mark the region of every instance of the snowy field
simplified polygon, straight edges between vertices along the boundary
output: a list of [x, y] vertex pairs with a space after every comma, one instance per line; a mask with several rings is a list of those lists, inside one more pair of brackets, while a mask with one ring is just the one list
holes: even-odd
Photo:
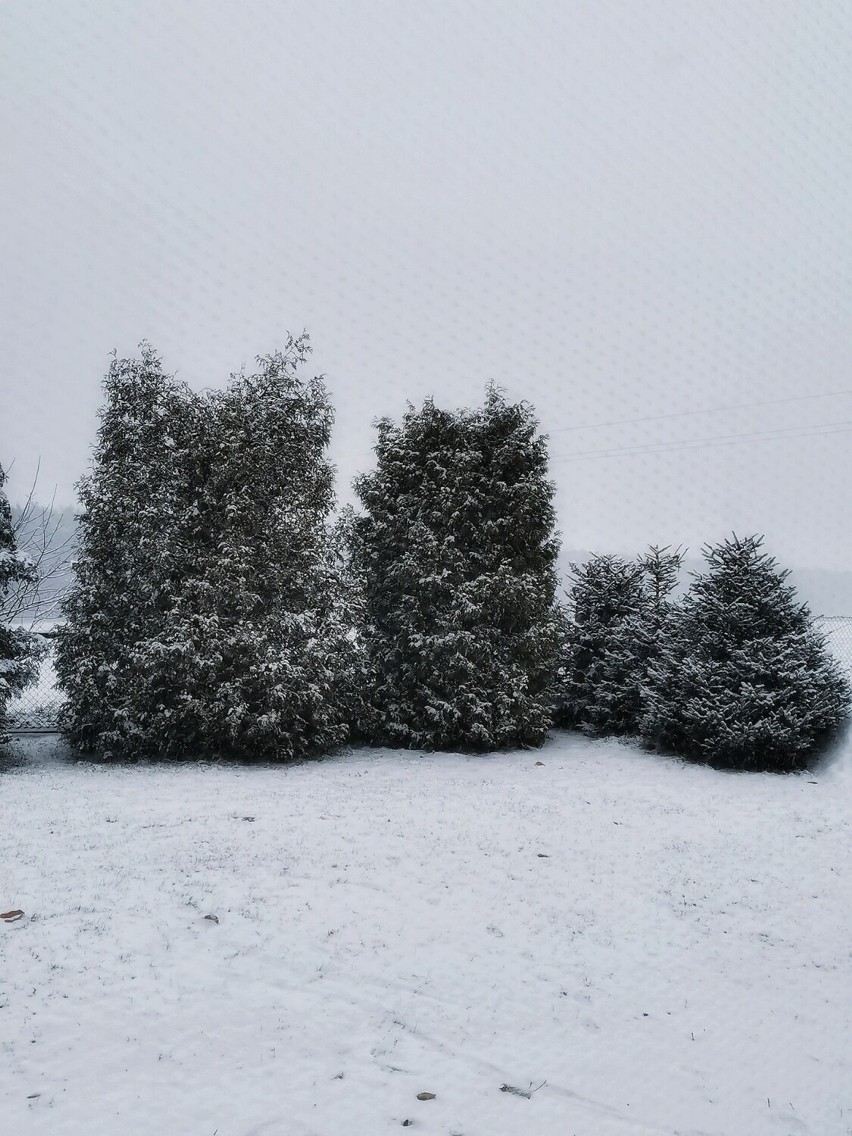
[[0, 926], [0, 1107], [4, 1132], [58, 1136], [378, 1136], [399, 1131], [470, 1136], [849, 1136], [852, 1126], [852, 747], [801, 777], [723, 774], [640, 753], [632, 747], [558, 735], [542, 751], [473, 758], [364, 750], [287, 768], [140, 766], [114, 769], [69, 761], [54, 738], [19, 740], [3, 775], [0, 910], [22, 908], [24, 919]]

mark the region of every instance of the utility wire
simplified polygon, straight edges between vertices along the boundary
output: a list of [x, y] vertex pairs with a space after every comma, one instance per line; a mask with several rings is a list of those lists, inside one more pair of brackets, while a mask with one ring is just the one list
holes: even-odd
[[654, 415], [559, 427], [549, 431], [549, 435], [612, 426], [665, 420], [675, 418], [785, 404], [800, 401], [852, 395], [852, 390], [838, 390], [838, 391], [787, 397], [783, 398], [676, 412]]
[[848, 432], [852, 429], [852, 419], [836, 423], [814, 424], [808, 427], [789, 427], [766, 431], [714, 436], [707, 438], [690, 440], [680, 443], [652, 443], [644, 446], [580, 451], [552, 458], [551, 464], [568, 463], [586, 458], [643, 455], [738, 444], [745, 441], [758, 440], [778, 440], [786, 438], [801, 438]]

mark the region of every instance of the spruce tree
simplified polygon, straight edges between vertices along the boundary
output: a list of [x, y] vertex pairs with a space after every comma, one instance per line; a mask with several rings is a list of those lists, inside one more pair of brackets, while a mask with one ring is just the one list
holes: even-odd
[[643, 673], [644, 618], [647, 608], [643, 565], [612, 555], [595, 555], [580, 567], [572, 565], [572, 578], [564, 640], [561, 652], [556, 690], [558, 723], [564, 727], [580, 729], [593, 736], [608, 735], [622, 736], [635, 732], [640, 716]]
[[376, 471], [358, 478], [354, 486], [365, 511], [353, 520], [353, 550], [363, 585], [364, 620], [360, 635], [371, 685], [367, 718], [373, 739], [383, 744], [434, 750], [489, 751], [509, 747], [542, 745], [551, 721], [551, 675], [559, 638], [559, 618], [555, 602], [557, 541], [554, 531], [553, 486], [547, 478], [547, 445], [529, 405], [509, 403], [491, 386], [481, 410], [447, 411], [427, 400], [419, 411], [411, 406], [398, 426], [386, 418], [378, 423]]
[[[5, 732], [8, 726], [7, 709], [9, 700], [23, 691], [37, 677], [39, 660], [44, 655], [44, 647], [40, 638], [21, 627], [0, 623], [0, 744], [7, 740]], [[6, 480], [5, 471], [0, 466], [0, 601], [17, 585], [27, 585], [33, 578], [36, 567], [18, 552], [10, 505], [3, 488]]]
[[685, 551], [679, 547], [673, 552], [667, 547], [651, 546], [647, 552], [639, 557], [637, 562], [642, 573], [642, 601], [638, 620], [636, 624], [637, 636], [634, 648], [639, 662], [641, 685], [639, 710], [632, 732], [639, 733], [645, 710], [647, 677], [652, 663], [659, 655], [662, 645], [666, 640], [669, 621], [677, 614], [678, 604], [671, 597], [679, 582]]
[[794, 588], [785, 582], [789, 573], [779, 570], [775, 560], [761, 551], [762, 537], [740, 539], [735, 536], [717, 546], [704, 549], [708, 572], [697, 575], [687, 596], [670, 614], [658, 656], [649, 666], [642, 734], [647, 743], [689, 758], [727, 768], [787, 771], [801, 768], [848, 714], [849, 686], [812, 623], [808, 606], [797, 601]]
[[646, 553], [639, 557], [638, 563], [643, 575], [644, 605], [648, 613], [648, 619], [654, 630], [659, 630], [671, 608], [670, 597], [677, 585], [686, 551], [679, 547], [672, 553], [669, 545], [664, 548], [652, 545]]
[[645, 678], [651, 660], [657, 655], [661, 633], [673, 608], [669, 596], [677, 583], [683, 553], [653, 546], [634, 562], [611, 555], [594, 555], [581, 567], [572, 564], [572, 580], [556, 685], [557, 722], [561, 725], [582, 730], [592, 736], [625, 736], [637, 733], [643, 712]]

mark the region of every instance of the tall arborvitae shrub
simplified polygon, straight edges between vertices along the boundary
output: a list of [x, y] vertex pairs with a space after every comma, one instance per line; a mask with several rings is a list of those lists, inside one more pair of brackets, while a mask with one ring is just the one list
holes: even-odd
[[836, 729], [848, 713], [850, 689], [814, 627], [807, 606], [796, 601], [795, 588], [785, 583], [788, 572], [779, 570], [774, 559], [761, 551], [762, 537], [734, 538], [704, 550], [709, 571], [696, 576], [688, 596], [670, 614], [658, 657], [649, 666], [642, 734], [647, 743], [695, 760], [729, 768], [789, 771], [802, 767]]
[[194, 443], [198, 398], [164, 372], [158, 355], [145, 343], [138, 359], [114, 359], [103, 384], [104, 400], [90, 473], [77, 485], [81, 507], [75, 581], [64, 603], [65, 620], [57, 640], [56, 671], [67, 698], [62, 726], [73, 747], [107, 757], [144, 753], [148, 742], [137, 712], [140, 677], [132, 655], [139, 642], [156, 640], [164, 630], [175, 592], [183, 580], [183, 564], [175, 563], [174, 534], [187, 509], [186, 478]]
[[[310, 345], [304, 337], [289, 340], [284, 350], [260, 360], [257, 374], [234, 376], [226, 390], [195, 396], [137, 363], [116, 365], [132, 377], [133, 413], [126, 413], [126, 389], [108, 384], [108, 402], [92, 477], [85, 482], [80, 583], [68, 606], [69, 623], [62, 641], [61, 674], [70, 698], [67, 727], [72, 742], [106, 756], [148, 756], [289, 759], [328, 749], [347, 737], [344, 677], [351, 644], [341, 617], [339, 574], [329, 547], [327, 517], [333, 502], [333, 469], [325, 457], [333, 416], [322, 379], [302, 377]], [[122, 444], [112, 442], [114, 421]]]
[[309, 347], [306, 338], [290, 341], [284, 351], [259, 359], [256, 374], [235, 376], [226, 390], [208, 395], [198, 431], [198, 454], [203, 460], [179, 543], [192, 551], [192, 561], [177, 592], [164, 635], [154, 642], [142, 641], [135, 653], [136, 667], [143, 677], [145, 730], [164, 754], [180, 757], [201, 753], [221, 757], [299, 758], [332, 748], [348, 736], [343, 683], [350, 646], [341, 605], [342, 590], [330, 547], [327, 519], [334, 502], [334, 471], [326, 456], [334, 415], [322, 379], [302, 377]]
[[354, 742], [369, 742], [375, 733], [370, 693], [374, 685], [374, 676], [364, 640], [366, 616], [364, 581], [356, 551], [356, 512], [350, 504], [341, 509], [329, 529], [329, 565], [341, 619], [345, 629], [346, 643], [339, 668], [341, 700], [346, 709], [350, 740]]
[[[23, 691], [37, 676], [39, 660], [44, 652], [41, 639], [23, 628], [10, 626], [0, 621], [0, 743], [6, 742], [7, 708], [9, 700]], [[25, 584], [33, 578], [36, 567], [18, 552], [12, 520], [11, 509], [3, 489], [6, 479], [5, 471], [0, 466], [0, 603], [13, 587]]]
[[384, 419], [378, 425], [376, 470], [355, 481], [364, 512], [353, 519], [353, 551], [362, 580], [364, 619], [359, 633], [371, 685], [364, 716], [365, 730], [379, 743], [426, 749], [489, 751], [511, 746], [541, 746], [551, 721], [551, 679], [559, 638], [555, 567], [558, 545], [554, 531], [553, 486], [547, 477], [547, 447], [530, 406], [509, 403], [492, 387], [482, 409], [455, 412], [438, 409], [430, 399], [418, 410], [411, 407], [399, 425]]
[[595, 555], [580, 567], [573, 565], [564, 641], [560, 657], [556, 690], [558, 724], [570, 728], [578, 728], [591, 735], [625, 735], [635, 732], [640, 717], [644, 643], [642, 619], [646, 605], [642, 565], [611, 555]]

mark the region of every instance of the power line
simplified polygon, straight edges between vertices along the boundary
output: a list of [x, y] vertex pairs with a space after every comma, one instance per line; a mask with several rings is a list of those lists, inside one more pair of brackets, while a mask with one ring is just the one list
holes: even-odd
[[663, 414], [560, 427], [550, 430], [549, 435], [587, 429], [602, 428], [612, 426], [665, 420], [682, 417], [785, 404], [800, 401], [852, 395], [852, 390], [840, 390], [838, 391], [787, 397], [777, 399], [683, 411]]
[[681, 443], [654, 443], [643, 446], [579, 451], [551, 459], [551, 464], [568, 463], [586, 458], [643, 455], [739, 444], [744, 441], [759, 440], [781, 440], [787, 438], [801, 438], [848, 432], [852, 427], [852, 419], [838, 423], [814, 424], [808, 427], [788, 427], [767, 431], [722, 435], [688, 441]]

